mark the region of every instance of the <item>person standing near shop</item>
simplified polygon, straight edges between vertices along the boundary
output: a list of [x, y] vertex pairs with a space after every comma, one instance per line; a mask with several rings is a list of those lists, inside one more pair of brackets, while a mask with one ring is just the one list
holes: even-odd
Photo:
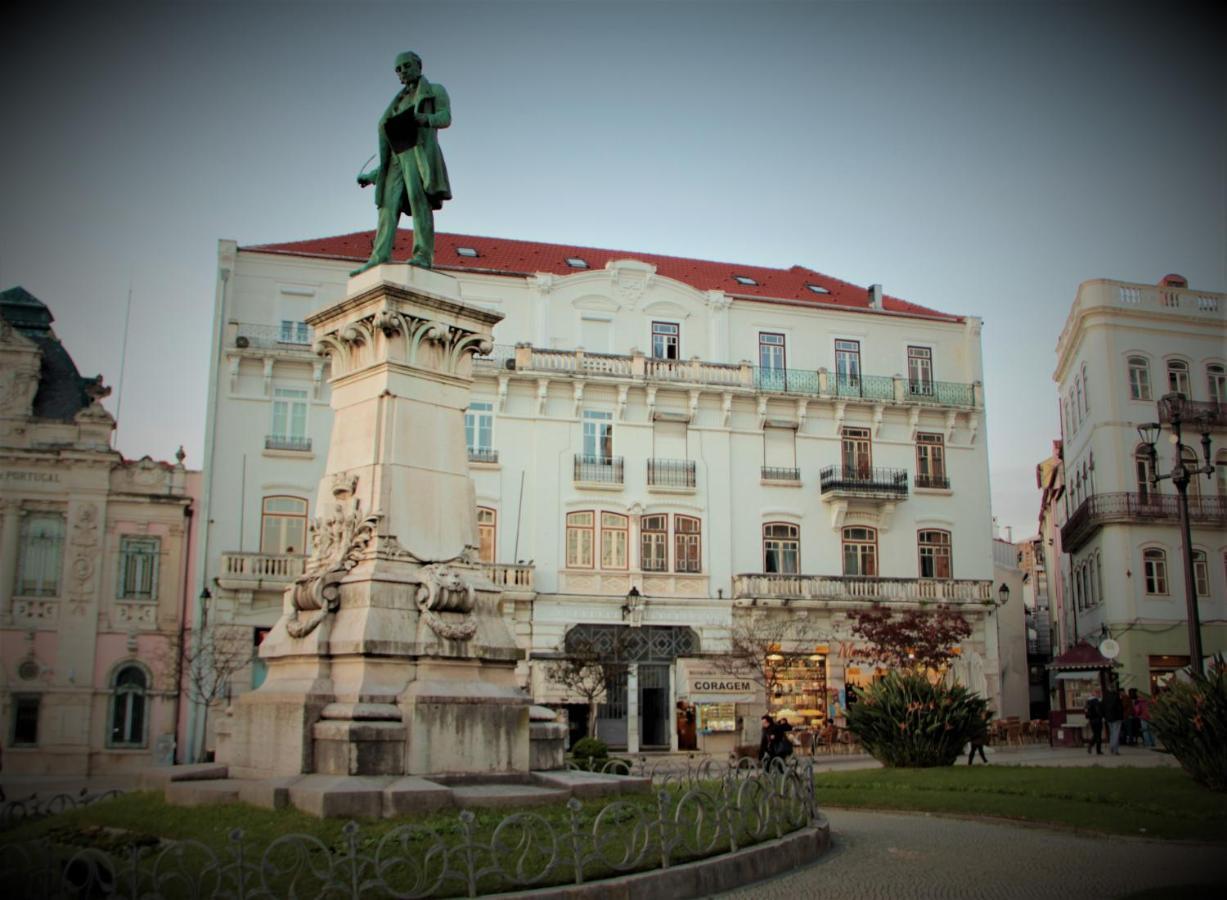
[[1091, 738], [1087, 748], [1088, 755], [1094, 749], [1097, 755], [1102, 755], [1103, 707], [1103, 702], [1101, 698], [1101, 690], [1096, 686], [1086, 704], [1085, 711], [1086, 718], [1091, 731]]
[[1150, 723], [1150, 699], [1144, 695], [1139, 695], [1134, 704], [1134, 712], [1138, 719], [1141, 741], [1147, 748], [1154, 748], [1156, 744]]
[[1109, 739], [1109, 752], [1113, 755], [1119, 755], [1119, 750], [1122, 726], [1124, 715], [1124, 705], [1121, 692], [1113, 688], [1109, 690], [1103, 701], [1103, 715], [1108, 727]]
[[764, 768], [769, 761], [774, 722], [770, 715], [764, 714], [761, 718], [761, 724], [762, 728], [760, 737], [759, 758], [761, 764]]

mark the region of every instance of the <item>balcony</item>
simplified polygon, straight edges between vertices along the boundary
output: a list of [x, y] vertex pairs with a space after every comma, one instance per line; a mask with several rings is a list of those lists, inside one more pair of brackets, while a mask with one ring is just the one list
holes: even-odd
[[800, 485], [801, 481], [800, 468], [769, 467], [765, 466], [761, 468], [761, 480], [764, 484], [787, 485]]
[[313, 336], [310, 328], [285, 330], [275, 325], [248, 323], [237, 323], [234, 338], [234, 347], [241, 349], [252, 348], [275, 349], [309, 353], [313, 352]]
[[529, 565], [480, 563], [486, 576], [495, 585], [507, 593], [534, 593], [534, 566]]
[[622, 457], [585, 456], [577, 454], [574, 458], [573, 471], [573, 481], [577, 484], [619, 487], [624, 483], [624, 469]]
[[916, 489], [943, 490], [950, 490], [950, 480], [948, 476], [944, 474], [939, 474], [917, 473], [913, 479], [913, 485]]
[[487, 448], [476, 448], [470, 447], [468, 450], [468, 461], [472, 463], [492, 465], [498, 464], [499, 460], [499, 451]]
[[820, 492], [824, 498], [831, 497], [861, 498], [895, 500], [907, 499], [908, 493], [908, 477], [907, 470], [879, 467], [834, 465], [820, 469]]
[[307, 557], [299, 555], [223, 552], [220, 559], [219, 586], [227, 590], [244, 591], [263, 590], [280, 591], [303, 573]]
[[[1083, 547], [1102, 525], [1121, 523], [1179, 523], [1179, 496], [1174, 494], [1121, 492], [1092, 495], [1081, 504], [1061, 529], [1062, 545], [1065, 552], [1072, 553]], [[1227, 527], [1227, 497], [1217, 496], [1211, 497], [1189, 496], [1189, 520], [1195, 525], [1209, 525], [1220, 528]]]
[[589, 352], [582, 349], [569, 350], [536, 348], [529, 344], [521, 344], [509, 351], [505, 345], [497, 345], [490, 355], [474, 358], [475, 370], [492, 374], [502, 369], [527, 374], [594, 377], [641, 382], [662, 382], [823, 399], [855, 399], [878, 403], [917, 404], [972, 409], [983, 407], [977, 384], [929, 381], [913, 381], [897, 376], [870, 375], [840, 376], [825, 369], [811, 370], [755, 366], [747, 362], [725, 363], [706, 361], [695, 358], [688, 360], [655, 359], [639, 353], [628, 355]]
[[738, 574], [733, 577], [733, 598], [741, 600], [750, 600], [886, 602], [940, 602], [964, 604], [993, 602], [993, 581], [974, 579], [942, 580], [933, 579], [773, 574]]
[[283, 451], [310, 452], [312, 448], [312, 440], [308, 437], [301, 437], [281, 435], [266, 435], [263, 447], [267, 450]]
[[[1209, 428], [1220, 428], [1227, 427], [1227, 403], [1216, 401], [1195, 401], [1185, 400], [1179, 405], [1183, 431], [1187, 438], [1192, 437], [1198, 427], [1204, 422]], [[1158, 404], [1159, 420], [1162, 424], [1170, 424], [1172, 417], [1172, 404], [1162, 399]], [[1189, 440], [1190, 445], [1195, 442]]]
[[693, 490], [696, 486], [696, 462], [691, 460], [649, 459], [647, 463], [647, 483], [649, 487], [677, 490]]

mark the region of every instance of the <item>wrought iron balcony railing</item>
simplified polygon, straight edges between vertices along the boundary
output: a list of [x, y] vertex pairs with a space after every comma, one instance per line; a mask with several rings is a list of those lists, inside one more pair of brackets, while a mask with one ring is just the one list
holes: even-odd
[[[1211, 428], [1227, 427], [1227, 404], [1219, 401], [1199, 401], [1183, 400], [1180, 404], [1180, 416], [1187, 435], [1194, 431], [1203, 421]], [[1159, 419], [1162, 424], [1170, 424], [1172, 416], [1172, 404], [1165, 400], [1158, 402]]]
[[270, 450], [294, 451], [309, 452], [313, 446], [310, 437], [303, 437], [280, 435], [267, 435], [264, 442], [265, 449]]
[[694, 488], [696, 484], [696, 463], [692, 460], [651, 459], [647, 461], [647, 482], [649, 486], [678, 488]]
[[756, 573], [733, 575], [733, 595], [735, 599], [818, 600], [823, 601], [914, 602], [992, 603], [992, 580], [968, 579], [932, 579]]
[[623, 457], [586, 456], [577, 454], [574, 458], [573, 481], [578, 482], [620, 484], [624, 483], [624, 474]]
[[[1071, 553], [1081, 548], [1101, 525], [1112, 523], [1151, 522], [1175, 523], [1179, 521], [1179, 496], [1175, 494], [1162, 494], [1154, 491], [1145, 493], [1127, 492], [1096, 494], [1083, 501], [1062, 527], [1061, 532], [1063, 550]], [[1188, 497], [1190, 521], [1195, 524], [1206, 524], [1221, 527], [1227, 526], [1227, 496], [1193, 496]]]
[[839, 494], [865, 496], [883, 496], [900, 499], [906, 498], [908, 494], [908, 476], [906, 470], [880, 467], [832, 465], [820, 470], [820, 493], [825, 494]]
[[801, 480], [800, 468], [768, 467], [764, 466], [761, 470], [761, 481], [795, 483]]
[[948, 476], [944, 474], [924, 473], [916, 473], [913, 480], [914, 487], [918, 489], [950, 489], [950, 480]]
[[476, 448], [470, 447], [468, 450], [468, 461], [474, 463], [497, 464], [499, 461], [499, 451], [494, 449], [486, 448]]

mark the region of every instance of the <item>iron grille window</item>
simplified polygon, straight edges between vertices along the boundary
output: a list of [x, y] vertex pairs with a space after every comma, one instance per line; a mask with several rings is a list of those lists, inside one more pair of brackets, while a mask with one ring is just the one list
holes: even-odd
[[648, 459], [647, 464], [647, 483], [651, 486], [676, 487], [688, 487], [692, 488], [696, 486], [696, 465], [694, 460]]
[[20, 596], [46, 597], [59, 595], [65, 520], [62, 513], [29, 513], [22, 523], [21, 549], [19, 563], [18, 592]]

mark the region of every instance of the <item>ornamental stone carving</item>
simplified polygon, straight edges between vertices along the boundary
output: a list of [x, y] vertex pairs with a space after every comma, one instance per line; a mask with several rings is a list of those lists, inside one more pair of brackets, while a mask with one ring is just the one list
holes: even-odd
[[[330, 359], [334, 378], [382, 360], [400, 363], [415, 367], [436, 369], [447, 374], [456, 374], [461, 359], [467, 354], [489, 355], [494, 345], [488, 336], [440, 321], [416, 316], [386, 307], [377, 312], [320, 335], [313, 346], [316, 354]], [[428, 359], [423, 350], [429, 345], [436, 352]]]
[[[315, 518], [310, 527], [312, 554], [305, 566], [304, 572], [290, 588], [294, 612], [286, 627], [291, 638], [306, 637], [340, 606], [340, 583], [359, 560], [374, 537], [380, 517], [376, 514], [365, 514], [355, 494], [358, 482], [356, 477], [339, 474], [333, 478], [332, 491], [334, 500], [331, 510]], [[304, 619], [302, 613], [310, 614]]]
[[[415, 596], [421, 617], [436, 635], [447, 640], [467, 641], [473, 637], [477, 629], [477, 622], [472, 614], [476, 608], [476, 594], [474, 586], [468, 582], [458, 569], [446, 564], [432, 564], [419, 569], [414, 576], [420, 583]], [[440, 612], [456, 613], [461, 615], [460, 621], [450, 621], [438, 616]]]

